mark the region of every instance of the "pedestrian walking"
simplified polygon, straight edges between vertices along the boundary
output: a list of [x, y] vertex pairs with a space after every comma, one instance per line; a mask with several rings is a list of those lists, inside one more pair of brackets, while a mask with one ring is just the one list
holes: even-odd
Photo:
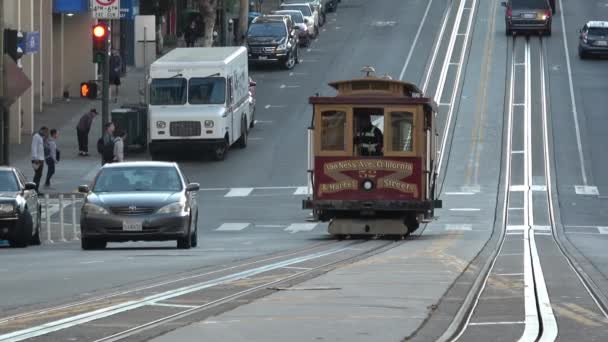
[[79, 156], [89, 156], [88, 149], [89, 133], [94, 119], [97, 115], [97, 111], [93, 107], [89, 112], [82, 115], [77, 126], [77, 132], [79, 151]]
[[196, 22], [192, 21], [190, 25], [186, 28], [184, 34], [184, 38], [186, 42], [186, 46], [189, 47], [193, 47], [197, 37], [197, 32]]
[[126, 136], [126, 132], [121, 129], [119, 129], [115, 131], [114, 136], [115, 136], [114, 143], [114, 152], [113, 150], [114, 157], [113, 161], [116, 162], [123, 162], [124, 160], [124, 140]]
[[46, 145], [48, 149], [48, 153], [46, 157], [47, 171], [45, 186], [48, 188], [52, 186], [50, 182], [52, 177], [55, 173], [55, 168], [60, 159], [60, 152], [58, 148], [56, 142], [58, 137], [58, 133], [57, 129], [50, 129], [50, 135], [47, 141]]
[[114, 102], [118, 102], [119, 87], [121, 84], [122, 60], [117, 50], [113, 50], [110, 59], [110, 84], [114, 86]]
[[36, 185], [36, 191], [39, 192], [39, 187], [43, 172], [44, 167], [45, 155], [44, 151], [45, 149], [45, 140], [48, 134], [48, 127], [42, 126], [39, 131], [34, 134], [32, 138], [31, 151], [32, 166], [34, 171], [34, 176], [33, 181]]
[[112, 163], [114, 160], [114, 137], [115, 125], [111, 122], [105, 124], [104, 129], [104, 133], [102, 137], [97, 141], [97, 148], [102, 157], [102, 165], [105, 165], [107, 163]]

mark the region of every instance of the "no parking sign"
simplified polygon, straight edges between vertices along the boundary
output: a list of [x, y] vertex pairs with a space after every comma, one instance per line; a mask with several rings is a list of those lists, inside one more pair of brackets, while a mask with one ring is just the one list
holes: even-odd
[[91, 10], [94, 18], [99, 19], [120, 19], [120, 0], [90, 0]]

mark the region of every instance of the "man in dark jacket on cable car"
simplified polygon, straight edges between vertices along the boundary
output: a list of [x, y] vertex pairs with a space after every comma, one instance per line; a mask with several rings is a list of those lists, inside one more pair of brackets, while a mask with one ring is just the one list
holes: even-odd
[[359, 127], [355, 139], [355, 144], [357, 147], [359, 155], [368, 156], [382, 156], [383, 140], [383, 134], [381, 130], [372, 124], [370, 114], [366, 114], [359, 117]]

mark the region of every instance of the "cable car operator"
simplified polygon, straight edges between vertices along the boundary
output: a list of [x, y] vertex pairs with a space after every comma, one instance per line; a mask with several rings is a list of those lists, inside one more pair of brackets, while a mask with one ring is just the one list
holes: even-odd
[[359, 117], [360, 123], [359, 128], [356, 134], [355, 141], [355, 145], [357, 145], [359, 155], [370, 156], [382, 156], [383, 138], [383, 134], [381, 130], [372, 124], [370, 115], [366, 114]]

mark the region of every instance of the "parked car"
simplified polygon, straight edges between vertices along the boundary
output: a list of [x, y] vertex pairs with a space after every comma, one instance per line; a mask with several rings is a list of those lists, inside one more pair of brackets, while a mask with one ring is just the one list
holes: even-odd
[[509, 0], [501, 3], [506, 9], [505, 15], [506, 31], [506, 35], [511, 35], [516, 32], [532, 32], [551, 36], [552, 12], [551, 7], [548, 0]]
[[177, 248], [186, 249], [197, 246], [197, 231], [198, 215], [197, 192], [200, 186], [196, 183], [189, 183], [177, 164], [168, 162], [144, 162], [130, 162], [106, 164], [99, 171], [91, 188], [86, 185], [79, 186], [79, 191], [86, 195], [81, 212], [81, 247], [85, 250], [105, 248], [108, 242], [143, 241], [156, 241], [177, 240]]
[[316, 38], [319, 33], [319, 20], [318, 13], [310, 3], [301, 3], [297, 4], [282, 4], [279, 9], [282, 10], [297, 10], [303, 13], [304, 17], [307, 21], [308, 30], [310, 33], [312, 38]]
[[299, 63], [299, 44], [297, 28], [293, 23], [289, 16], [274, 17], [262, 16], [255, 19], [250, 26], [247, 35], [248, 58], [250, 63], [276, 63], [282, 66], [286, 69], [292, 69], [295, 65]]
[[272, 11], [272, 15], [286, 15], [290, 16], [290, 17], [293, 22], [299, 29], [298, 33], [300, 46], [306, 47], [310, 46], [312, 40], [307, 27], [306, 20], [303, 15], [301, 11], [291, 10], [280, 10], [276, 11]]
[[13, 167], [0, 167], [0, 240], [8, 240], [11, 247], [26, 247], [29, 245], [40, 245], [41, 214], [41, 207], [34, 183], [28, 182], [21, 172]]
[[326, 20], [326, 1], [328, 0], [284, 0], [282, 4], [307, 4], [305, 3], [311, 4], [319, 19], [319, 26], [323, 26], [325, 24]]
[[250, 124], [250, 128], [253, 128], [255, 124], [255, 119], [256, 97], [256, 88], [257, 84], [250, 76], [249, 79], [249, 101], [251, 117], [252, 117]]
[[608, 55], [608, 21], [588, 21], [580, 31], [578, 51], [579, 57], [583, 59], [591, 55], [595, 55], [599, 56], [604, 55]]

